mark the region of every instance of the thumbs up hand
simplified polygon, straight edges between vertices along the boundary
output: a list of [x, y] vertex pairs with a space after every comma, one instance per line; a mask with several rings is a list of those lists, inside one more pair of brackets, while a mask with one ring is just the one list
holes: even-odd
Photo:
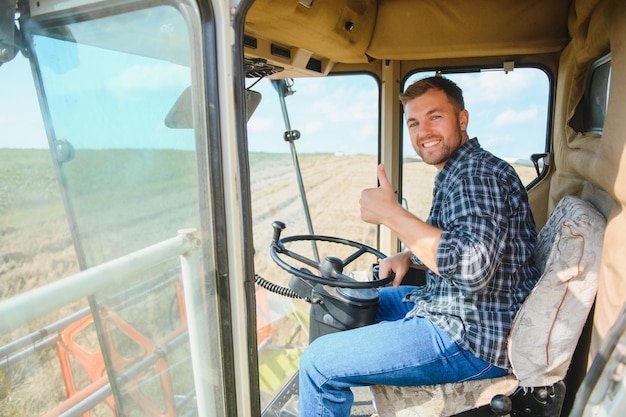
[[361, 213], [361, 217], [363, 221], [374, 224], [385, 224], [385, 219], [393, 213], [394, 208], [399, 207], [394, 191], [387, 177], [383, 164], [379, 164], [377, 170], [377, 174], [379, 183], [379, 187], [366, 189], [362, 191], [360, 201]]

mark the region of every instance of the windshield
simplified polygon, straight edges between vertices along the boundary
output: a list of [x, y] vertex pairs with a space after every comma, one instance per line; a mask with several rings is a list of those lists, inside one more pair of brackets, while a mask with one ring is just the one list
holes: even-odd
[[[178, 97], [190, 83], [190, 70], [188, 66], [150, 56], [129, 54], [127, 40], [122, 34], [139, 25], [139, 32], [149, 32], [151, 27], [156, 36], [148, 43], [161, 45], [164, 56], [176, 56], [187, 50], [186, 43], [176, 42], [179, 38], [186, 39], [187, 33], [183, 17], [172, 8], [163, 6], [147, 11], [140, 11], [35, 31], [32, 40], [36, 52], [54, 134], [52, 146], [56, 149], [60, 172], [68, 196], [85, 267], [101, 263], [171, 236], [182, 227], [199, 226], [193, 129], [170, 129], [163, 122]], [[140, 49], [143, 38], [135, 40], [134, 49]], [[114, 34], [113, 39], [103, 36], [103, 32]], [[65, 34], [63, 39], [55, 37], [57, 33]], [[108, 42], [97, 42], [98, 38], [105, 38]]]

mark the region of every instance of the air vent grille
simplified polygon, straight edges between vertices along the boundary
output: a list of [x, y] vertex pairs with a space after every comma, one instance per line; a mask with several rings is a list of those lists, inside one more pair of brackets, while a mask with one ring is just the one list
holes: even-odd
[[283, 71], [285, 69], [282, 67], [268, 64], [266, 60], [261, 58], [252, 59], [248, 58], [244, 58], [244, 68], [246, 77], [251, 78], [259, 78], [267, 76]]
[[243, 43], [245, 48], [246, 47], [253, 49], [257, 49], [258, 45], [257, 39], [251, 36], [245, 35], [244, 34], [244, 38]]
[[319, 60], [314, 58], [310, 58], [306, 66], [306, 69], [320, 73], [322, 73], [322, 62]]
[[271, 54], [278, 57], [284, 58], [290, 60], [291, 58], [291, 51], [287, 48], [275, 44], [271, 44]]

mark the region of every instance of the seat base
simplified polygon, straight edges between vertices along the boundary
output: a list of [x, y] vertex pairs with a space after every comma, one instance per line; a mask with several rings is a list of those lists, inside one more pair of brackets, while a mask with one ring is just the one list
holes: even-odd
[[561, 412], [565, 395], [565, 385], [563, 381], [556, 382], [553, 386], [524, 389], [518, 386], [518, 382], [513, 375], [507, 377], [421, 387], [402, 387], [377, 385], [370, 388], [380, 417], [493, 417], [494, 413], [489, 406], [493, 397], [497, 395], [507, 395], [511, 398], [512, 404], [511, 417], [558, 417]]
[[556, 417], [560, 416], [565, 396], [566, 389], [563, 381], [559, 381], [551, 386], [547, 387], [536, 388], [526, 391], [519, 389], [511, 396], [512, 406], [511, 417]]
[[486, 379], [438, 385], [405, 387], [377, 385], [371, 387], [374, 401], [380, 417], [446, 417], [489, 404], [493, 396], [500, 394], [509, 395], [513, 393], [518, 386], [518, 382], [514, 374], [499, 378]]

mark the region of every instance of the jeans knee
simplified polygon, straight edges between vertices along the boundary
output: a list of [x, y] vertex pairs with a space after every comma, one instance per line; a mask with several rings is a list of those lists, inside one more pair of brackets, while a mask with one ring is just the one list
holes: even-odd
[[301, 355], [299, 361], [300, 372], [306, 374], [310, 374], [314, 370], [318, 368], [319, 356], [316, 348], [317, 344], [314, 342], [306, 348]]
[[324, 343], [317, 343], [319, 340], [315, 340], [304, 350], [300, 357], [299, 364], [301, 376], [306, 374], [307, 378], [317, 380], [324, 379], [331, 368], [327, 368], [329, 360], [327, 356], [328, 352], [328, 346], [325, 346]]
[[302, 353], [299, 360], [299, 368], [301, 373], [306, 373], [308, 369], [310, 369], [311, 366], [313, 362], [312, 361], [311, 355], [308, 346]]

